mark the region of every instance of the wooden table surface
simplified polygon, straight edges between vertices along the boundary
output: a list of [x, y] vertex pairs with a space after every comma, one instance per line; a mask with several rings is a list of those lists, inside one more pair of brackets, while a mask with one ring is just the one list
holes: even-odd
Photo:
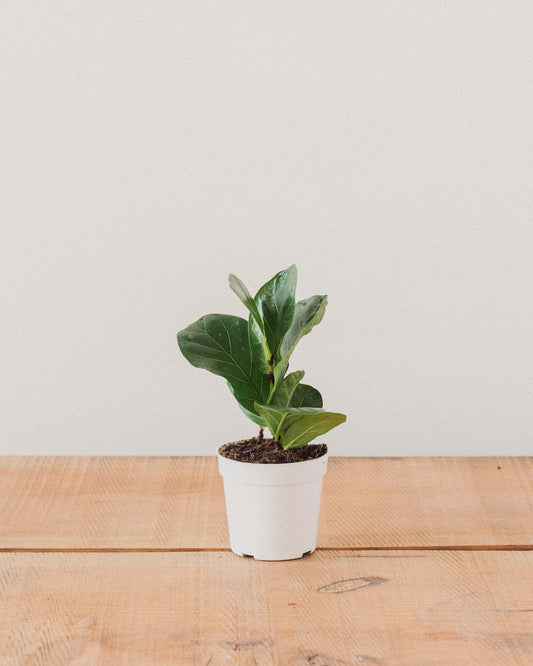
[[237, 557], [229, 550], [222, 485], [214, 457], [7, 457], [0, 457], [0, 665], [149, 666], [153, 664], [225, 664], [345, 666], [363, 664], [422, 666], [533, 664], [533, 458], [331, 458], [325, 479], [317, 551], [304, 559], [286, 562], [262, 562]]

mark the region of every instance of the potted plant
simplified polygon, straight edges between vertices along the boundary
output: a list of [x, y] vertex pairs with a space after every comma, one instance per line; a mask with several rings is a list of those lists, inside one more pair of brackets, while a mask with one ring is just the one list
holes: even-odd
[[[295, 264], [277, 274], [260, 288], [254, 298], [235, 275], [229, 275], [229, 285], [249, 311], [248, 319], [226, 314], [207, 314], [177, 334], [179, 349], [193, 366], [205, 369], [225, 378], [229, 388], [245, 415], [261, 428], [258, 437], [222, 445], [217, 450], [219, 470], [223, 477], [231, 548], [236, 554], [264, 560], [281, 560], [298, 558], [315, 550], [322, 480], [327, 464], [327, 445], [309, 443], [347, 419], [344, 414], [323, 411], [320, 391], [302, 382], [304, 371], [288, 372], [290, 358], [298, 342], [322, 320], [327, 302], [327, 296], [319, 295], [295, 302], [297, 270]], [[271, 439], [264, 436], [265, 426], [271, 431]]]

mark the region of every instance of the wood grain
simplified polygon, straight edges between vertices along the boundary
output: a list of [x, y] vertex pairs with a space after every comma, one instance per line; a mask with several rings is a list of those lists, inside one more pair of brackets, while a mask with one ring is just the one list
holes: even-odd
[[[228, 547], [222, 480], [217, 473], [215, 457], [7, 457], [0, 457], [0, 549], [224, 549]], [[331, 458], [325, 479], [318, 542], [319, 548], [460, 548], [533, 547], [533, 458]]]
[[141, 666], [172, 664], [213, 666], [227, 664], [343, 666], [365, 664], [416, 666], [471, 664], [512, 666], [533, 664], [533, 552], [495, 552], [411, 551], [386, 553], [373, 551], [324, 551], [293, 562], [255, 562], [226, 552], [168, 553], [0, 553], [0, 663], [4, 666], [17, 666], [21, 664]]
[[0, 558], [0, 665], [5, 666], [64, 666], [204, 664], [352, 666], [360, 663], [407, 666], [466, 664], [529, 665], [533, 663], [533, 458], [480, 458], [332, 459], [325, 479], [318, 551], [304, 560], [272, 563], [238, 558], [228, 551], [222, 484], [213, 458], [96, 458], [0, 457]]

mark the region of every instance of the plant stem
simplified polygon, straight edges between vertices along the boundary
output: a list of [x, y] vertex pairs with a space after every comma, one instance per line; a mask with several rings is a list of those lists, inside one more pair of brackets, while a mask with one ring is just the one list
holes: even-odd
[[269, 400], [274, 388], [275, 381], [274, 372], [275, 362], [275, 358], [273, 354], [268, 361], [269, 367], [270, 365], [269, 380], [270, 383]]

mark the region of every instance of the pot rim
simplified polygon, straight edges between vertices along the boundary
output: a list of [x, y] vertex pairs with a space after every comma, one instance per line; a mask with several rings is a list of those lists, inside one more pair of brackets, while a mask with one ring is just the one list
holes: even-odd
[[278, 486], [309, 483], [322, 478], [326, 472], [328, 460], [328, 452], [318, 458], [290, 463], [259, 463], [243, 462], [224, 457], [217, 452], [218, 466], [219, 472], [225, 481], [234, 482], [246, 485], [257, 485]]
[[296, 461], [281, 463], [262, 463], [245, 461], [241, 461], [226, 457], [219, 453], [219, 449], [225, 444], [221, 444], [215, 450], [215, 456], [231, 463], [236, 463], [240, 465], [248, 465], [252, 467], [278, 468], [298, 465], [302, 466], [308, 463], [315, 463], [318, 461], [327, 459], [330, 452], [326, 449], [325, 453], [316, 458], [300, 461]]

